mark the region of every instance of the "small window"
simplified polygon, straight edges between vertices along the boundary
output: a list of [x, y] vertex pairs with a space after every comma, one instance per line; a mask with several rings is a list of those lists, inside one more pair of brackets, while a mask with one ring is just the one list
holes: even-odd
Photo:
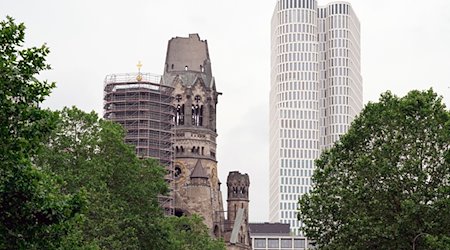
[[182, 172], [181, 168], [179, 167], [181, 166], [176, 165], [174, 169], [174, 177], [177, 179], [181, 176]]
[[268, 247], [271, 248], [279, 248], [279, 239], [268, 239]]
[[281, 239], [281, 247], [284, 248], [292, 248], [292, 239]]
[[257, 238], [254, 240], [255, 246], [255, 248], [266, 248], [266, 239], [264, 238]]
[[186, 64], [185, 69], [186, 72], [188, 70], [188, 66]]
[[305, 240], [303, 239], [294, 239], [294, 247], [297, 248], [304, 248], [305, 246]]
[[220, 236], [219, 229], [219, 228], [216, 224], [214, 228], [214, 233], [215, 237], [219, 237]]

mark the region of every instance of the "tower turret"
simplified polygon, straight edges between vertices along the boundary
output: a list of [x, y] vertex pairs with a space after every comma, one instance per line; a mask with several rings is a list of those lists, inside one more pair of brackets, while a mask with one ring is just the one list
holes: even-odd
[[196, 214], [202, 216], [206, 225], [213, 225], [213, 204], [211, 200], [211, 189], [208, 175], [203, 167], [200, 159], [198, 159], [196, 164], [194, 168], [189, 177], [190, 181], [184, 188], [186, 192], [186, 196], [188, 204], [187, 214]]
[[239, 208], [244, 209], [244, 217], [248, 219], [249, 191], [248, 193], [250, 183], [248, 174], [242, 174], [238, 171], [234, 171], [229, 173], [227, 180], [228, 193], [228, 197], [227, 201], [228, 205], [228, 215], [227, 219], [230, 221], [234, 221], [236, 219], [236, 215]]
[[244, 250], [251, 249], [250, 233], [248, 223], [249, 191], [250, 182], [248, 174], [242, 174], [238, 171], [234, 171], [229, 173], [227, 180], [228, 194], [227, 205], [228, 203], [228, 213], [227, 218], [228, 224], [232, 227], [225, 230], [229, 233], [224, 234], [229, 249]]

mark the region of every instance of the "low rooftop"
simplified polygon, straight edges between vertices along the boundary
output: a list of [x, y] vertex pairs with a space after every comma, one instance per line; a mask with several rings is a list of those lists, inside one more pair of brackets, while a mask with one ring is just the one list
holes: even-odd
[[256, 234], [275, 235], [290, 235], [290, 226], [289, 224], [279, 223], [273, 223], [265, 222], [263, 223], [249, 223], [250, 230], [250, 234]]

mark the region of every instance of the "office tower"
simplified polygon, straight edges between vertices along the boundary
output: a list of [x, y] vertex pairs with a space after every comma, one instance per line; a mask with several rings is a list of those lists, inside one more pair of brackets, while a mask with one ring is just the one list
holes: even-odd
[[301, 234], [298, 229], [301, 225], [296, 216], [298, 198], [311, 190], [311, 179], [314, 169], [314, 160], [318, 158], [322, 150], [331, 147], [348, 129], [351, 122], [362, 108], [362, 78], [360, 74], [360, 28], [359, 21], [350, 4], [345, 2], [338, 2], [319, 7], [316, 0], [278, 0], [272, 18], [271, 41], [271, 79], [270, 102], [270, 204], [269, 210], [271, 222], [290, 223], [292, 231]]

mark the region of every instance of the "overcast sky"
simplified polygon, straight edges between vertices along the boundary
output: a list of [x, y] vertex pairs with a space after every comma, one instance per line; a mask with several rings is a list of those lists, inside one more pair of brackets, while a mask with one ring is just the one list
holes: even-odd
[[[270, 76], [270, 21], [276, 0], [152, 0], [104, 1], [82, 0], [72, 1], [50, 0], [0, 0], [0, 18], [4, 19], [8, 14], [27, 26], [26, 36], [27, 46], [36, 46], [46, 43], [52, 51], [48, 59], [53, 69], [41, 75], [47, 79], [57, 82], [57, 87], [45, 104], [52, 109], [75, 105], [86, 111], [94, 110], [102, 114], [103, 79], [107, 74], [133, 72], [137, 71], [136, 64], [141, 59], [143, 71], [162, 75], [168, 40], [173, 37], [197, 33], [208, 42], [213, 71], [218, 90], [223, 93], [218, 103], [218, 145], [219, 177], [224, 184], [222, 190], [226, 201], [226, 176], [229, 171], [237, 170], [250, 174], [250, 222], [268, 221], [268, 107]], [[351, 3], [361, 22], [362, 70], [364, 94], [364, 103], [377, 100], [380, 94], [388, 89], [398, 95], [403, 95], [413, 89], [427, 89], [431, 87], [443, 97], [448, 107], [450, 103], [450, 0], [421, 1], [417, 0], [352, 0]], [[331, 1], [318, 0], [321, 6]]]

